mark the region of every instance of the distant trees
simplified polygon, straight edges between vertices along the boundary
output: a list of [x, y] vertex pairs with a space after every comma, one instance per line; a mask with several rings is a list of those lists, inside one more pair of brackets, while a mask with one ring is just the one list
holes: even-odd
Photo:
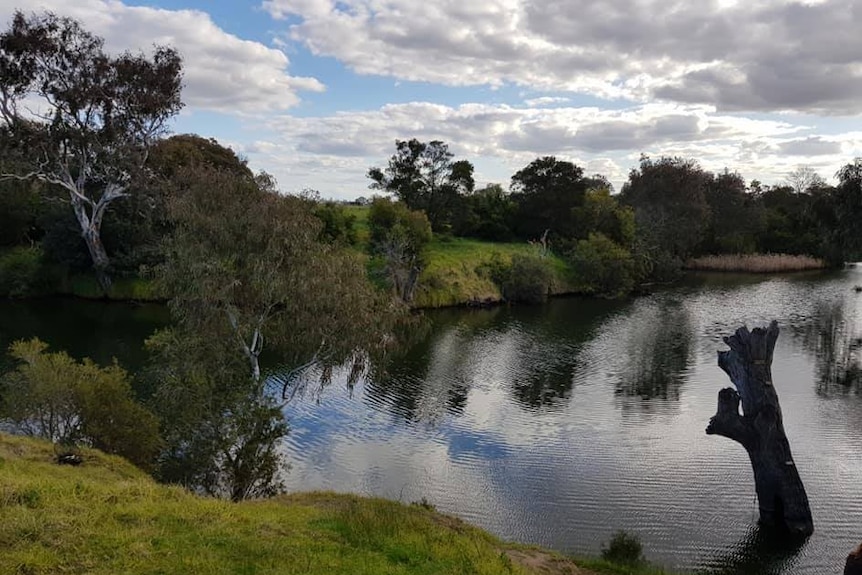
[[525, 239], [537, 239], [543, 235], [546, 230], [550, 230], [550, 237], [556, 240], [585, 237], [586, 231], [577, 229], [577, 223], [573, 211], [582, 205], [589, 183], [583, 176], [583, 169], [570, 162], [561, 160], [553, 156], [545, 156], [535, 160], [512, 176], [510, 188], [512, 200], [516, 206], [514, 229], [518, 236]]
[[[85, 30], [78, 21], [48, 13], [30, 16], [16, 11], [10, 28], [0, 36], [0, 134], [5, 162], [4, 178], [36, 179], [61, 188], [67, 197], [103, 289], [107, 290], [110, 284], [108, 272], [110, 261], [102, 240], [102, 224], [107, 208], [116, 200], [129, 196], [146, 160], [150, 146], [164, 131], [166, 122], [180, 110], [182, 63], [176, 50], [157, 46], [152, 58], [128, 52], [115, 57], [105, 53], [102, 39]], [[35, 113], [30, 113], [24, 101], [40, 101]]]
[[396, 140], [396, 152], [390, 159], [386, 168], [372, 167], [366, 175], [372, 180], [371, 188], [394, 194], [412, 210], [421, 210], [425, 212], [434, 230], [439, 232], [452, 224], [453, 215], [461, 196], [472, 193], [475, 184], [473, 177], [474, 166], [467, 160], [453, 161], [454, 155], [449, 150], [447, 144], [437, 140], [426, 143], [414, 139], [407, 141]]
[[692, 255], [703, 238], [709, 222], [710, 209], [706, 198], [711, 178], [693, 159], [663, 157], [657, 160], [642, 155], [639, 167], [631, 170], [629, 177], [621, 192], [622, 203], [633, 206], [638, 232], [648, 251], [656, 256], [663, 255], [680, 260]]
[[840, 169], [836, 175], [839, 181], [838, 186], [834, 189], [830, 202], [834, 211], [833, 221], [834, 225], [833, 240], [840, 250], [840, 261], [855, 260], [862, 258], [862, 158], [857, 158], [852, 162], [847, 164]]

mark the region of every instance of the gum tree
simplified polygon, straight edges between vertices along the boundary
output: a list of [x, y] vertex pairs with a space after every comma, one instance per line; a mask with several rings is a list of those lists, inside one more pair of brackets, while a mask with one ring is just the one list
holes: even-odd
[[[131, 194], [135, 181], [142, 173], [151, 144], [164, 133], [166, 122], [181, 109], [182, 60], [173, 48], [156, 47], [152, 57], [127, 52], [115, 57], [105, 52], [103, 39], [85, 30], [78, 21], [48, 12], [31, 16], [17, 11], [9, 28], [0, 37], [0, 115], [4, 161], [1, 170], [6, 179], [39, 180], [62, 189], [71, 205], [100, 283], [105, 291], [111, 286], [108, 271], [110, 260], [102, 241], [101, 228], [107, 210], [112, 203]], [[5, 168], [12, 163], [16, 169]]]

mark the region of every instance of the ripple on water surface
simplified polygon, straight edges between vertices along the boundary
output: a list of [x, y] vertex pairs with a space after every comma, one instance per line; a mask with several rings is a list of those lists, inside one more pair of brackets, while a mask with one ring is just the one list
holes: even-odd
[[[337, 380], [317, 402], [300, 400], [287, 408], [292, 430], [286, 445], [294, 465], [287, 481], [295, 489], [330, 488], [412, 501], [426, 498], [442, 511], [456, 514], [507, 538], [550, 546], [561, 551], [595, 554], [618, 528], [640, 534], [648, 557], [674, 569], [726, 573], [839, 573], [845, 554], [862, 540], [862, 441], [862, 397], [852, 369], [859, 366], [860, 300], [851, 287], [860, 279], [848, 274], [764, 278], [738, 283], [698, 279], [694, 284], [622, 303], [563, 298], [541, 307], [429, 314], [436, 323], [429, 337], [386, 366], [376, 366], [351, 396]], [[715, 352], [724, 347], [721, 339], [743, 324], [761, 324], [776, 318], [782, 327], [773, 370], [794, 455], [810, 497], [817, 532], [801, 549], [781, 546], [756, 527], [757, 509], [751, 468], [743, 448], [728, 440], [704, 435], [705, 426], [715, 411], [717, 391], [730, 383], [716, 365]]]

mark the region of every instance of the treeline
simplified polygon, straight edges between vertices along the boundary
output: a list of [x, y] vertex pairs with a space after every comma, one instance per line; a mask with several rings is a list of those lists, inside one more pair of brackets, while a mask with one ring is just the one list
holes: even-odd
[[770, 253], [813, 256], [834, 265], [862, 257], [862, 160], [857, 159], [837, 172], [838, 186], [831, 186], [806, 166], [788, 174], [787, 183], [768, 187], [756, 181], [747, 183], [740, 174], [727, 170], [717, 174], [702, 169], [695, 160], [675, 157], [642, 158], [617, 195], [602, 174], [587, 175], [581, 167], [552, 156], [538, 158], [512, 176], [508, 190], [496, 183], [476, 190], [470, 161], [456, 161], [445, 143], [437, 141], [426, 143], [415, 140], [396, 142], [396, 151], [385, 168], [372, 168], [368, 173], [372, 188], [391, 193], [408, 208], [426, 214], [434, 234], [470, 237], [496, 242], [534, 241], [541, 250], [551, 250], [570, 261], [582, 291], [612, 295], [628, 292], [637, 282], [673, 279], [688, 259], [706, 255]]

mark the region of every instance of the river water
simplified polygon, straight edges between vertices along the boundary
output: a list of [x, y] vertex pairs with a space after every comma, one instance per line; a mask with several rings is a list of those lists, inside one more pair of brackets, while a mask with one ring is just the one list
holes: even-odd
[[[648, 559], [671, 569], [715, 573], [840, 573], [847, 553], [862, 541], [862, 382], [858, 371], [862, 354], [862, 295], [853, 289], [862, 283], [862, 268], [839, 273], [764, 277], [721, 275], [691, 276], [685, 285], [622, 302], [575, 298], [556, 299], [543, 306], [431, 312], [429, 336], [350, 387], [343, 372], [324, 390], [295, 398], [286, 410], [292, 430], [285, 445], [292, 467], [286, 478], [291, 490], [332, 489], [413, 502], [425, 499], [442, 512], [457, 515], [504, 538], [551, 547], [562, 552], [593, 555], [620, 528], [640, 536]], [[752, 472], [745, 451], [736, 442], [703, 433], [715, 410], [718, 391], [730, 382], [716, 364], [716, 351], [726, 348], [721, 339], [743, 324], [762, 325], [777, 318], [781, 328], [772, 369], [793, 454], [811, 502], [816, 532], [803, 546], [790, 546], [758, 530]], [[114, 354], [134, 369], [141, 362], [140, 341], [167, 320], [163, 308], [50, 300], [23, 304], [0, 302], [0, 343], [37, 334], [57, 348], [107, 361]]]

